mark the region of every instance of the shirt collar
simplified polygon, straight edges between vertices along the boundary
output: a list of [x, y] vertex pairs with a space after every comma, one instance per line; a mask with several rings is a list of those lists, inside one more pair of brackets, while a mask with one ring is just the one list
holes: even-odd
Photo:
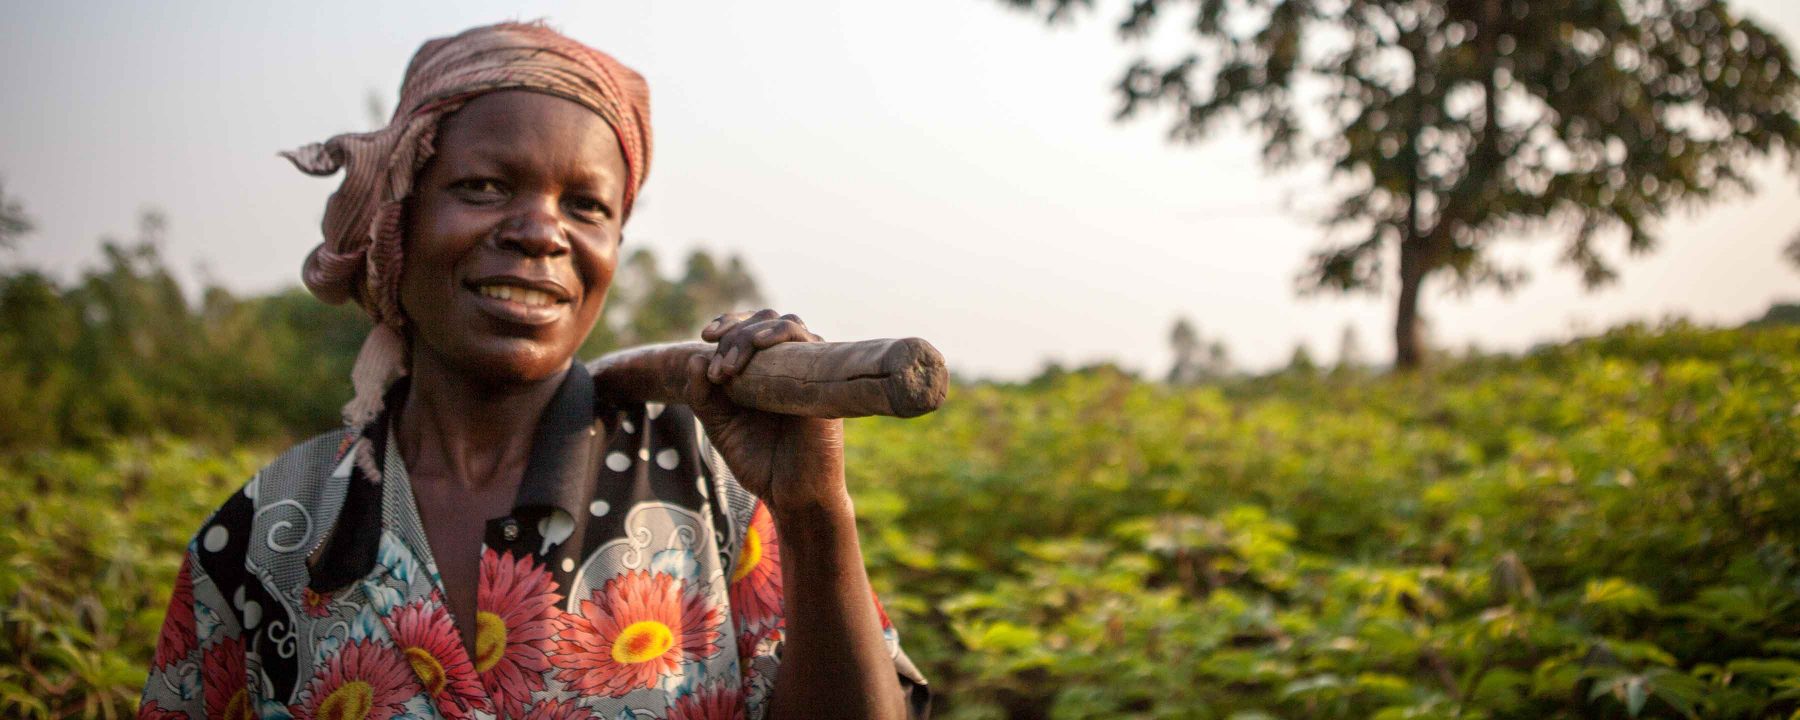
[[595, 461], [599, 448], [593, 379], [584, 366], [575, 363], [565, 375], [563, 381], [541, 416], [534, 433], [526, 469], [514, 502], [515, 510], [537, 507], [556, 507], [578, 518], [583, 514], [594, 493]]
[[[577, 362], [570, 367], [535, 427], [525, 471], [510, 514], [492, 520], [517, 523], [516, 517], [542, 517], [558, 509], [573, 523], [571, 535], [580, 538], [585, 511], [594, 494], [598, 455], [602, 448], [595, 412], [594, 382], [586, 368]], [[343, 505], [325, 544], [314, 558], [310, 586], [316, 591], [332, 590], [368, 575], [374, 570], [381, 527], [390, 520], [383, 517], [382, 478], [371, 474], [366, 465], [340, 462], [333, 464], [351, 469]], [[345, 454], [367, 452], [376, 459], [387, 456], [393, 412], [385, 411], [345, 448]], [[386, 408], [396, 408], [405, 397], [406, 383], [404, 378], [388, 391]]]

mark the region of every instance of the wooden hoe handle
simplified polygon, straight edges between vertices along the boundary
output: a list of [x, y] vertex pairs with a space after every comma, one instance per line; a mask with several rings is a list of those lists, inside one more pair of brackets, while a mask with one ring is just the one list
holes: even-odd
[[[783, 343], [757, 352], [742, 373], [724, 385], [729, 398], [740, 405], [773, 413], [824, 418], [850, 418], [876, 415], [909, 418], [931, 412], [941, 404], [948, 388], [948, 375], [943, 357], [931, 344], [918, 337], [850, 342]], [[683, 402], [687, 359], [696, 354], [712, 355], [715, 347], [712, 343], [692, 342], [641, 347], [610, 354], [586, 364], [606, 402]]]

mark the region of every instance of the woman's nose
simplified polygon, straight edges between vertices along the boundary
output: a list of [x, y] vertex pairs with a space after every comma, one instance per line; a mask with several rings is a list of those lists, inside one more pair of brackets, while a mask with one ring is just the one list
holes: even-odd
[[568, 252], [569, 244], [561, 223], [554, 212], [537, 204], [522, 208], [503, 223], [497, 234], [497, 242], [503, 249], [510, 249], [528, 256], [551, 256]]

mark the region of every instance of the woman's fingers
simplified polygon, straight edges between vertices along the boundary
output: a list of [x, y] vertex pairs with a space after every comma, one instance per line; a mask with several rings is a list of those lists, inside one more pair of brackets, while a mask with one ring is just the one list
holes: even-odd
[[819, 342], [823, 339], [807, 329], [803, 320], [794, 314], [786, 314], [774, 321], [766, 322], [750, 332], [751, 341], [754, 348], [759, 350], [785, 342]]
[[735, 362], [728, 362], [722, 369], [728, 377], [734, 377], [743, 372], [756, 352], [782, 343], [795, 342], [815, 342], [819, 340], [818, 336], [812, 333], [801, 323], [784, 319], [778, 319], [747, 326], [742, 330], [747, 339], [747, 345], [742, 353], [737, 356]]
[[[701, 339], [708, 342], [716, 342], [735, 325], [752, 316], [752, 313], [746, 311], [724, 313], [718, 316], [701, 330]], [[764, 310], [772, 313], [772, 310]]]
[[792, 314], [777, 316], [774, 310], [765, 309], [754, 313], [729, 313], [716, 319], [703, 330], [702, 338], [717, 342], [717, 348], [707, 368], [707, 378], [716, 383], [723, 382], [741, 373], [757, 351], [785, 342], [819, 342], [819, 336], [810, 332], [798, 316]]
[[723, 330], [716, 333], [716, 351], [708, 370], [708, 377], [715, 383], [724, 381], [736, 373], [734, 368], [729, 375], [725, 369], [741, 367], [738, 363], [752, 352], [746, 331], [754, 332], [758, 324], [776, 317], [775, 311], [766, 308], [745, 316], [741, 313], [728, 314], [715, 321], [725, 326]]

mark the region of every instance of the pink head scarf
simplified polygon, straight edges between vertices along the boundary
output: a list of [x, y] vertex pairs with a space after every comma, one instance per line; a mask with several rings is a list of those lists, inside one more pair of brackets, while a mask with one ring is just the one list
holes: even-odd
[[344, 182], [327, 203], [322, 225], [324, 241], [309, 254], [302, 272], [303, 282], [316, 297], [334, 305], [354, 298], [376, 323], [360, 351], [352, 374], [355, 397], [343, 408], [346, 422], [357, 427], [373, 419], [382, 408], [382, 395], [390, 384], [407, 372], [398, 290], [402, 261], [402, 220], [404, 203], [416, 177], [434, 151], [433, 138], [442, 119], [478, 95], [499, 90], [524, 89], [558, 96], [585, 106], [604, 118], [618, 137], [628, 171], [623, 212], [627, 218], [647, 172], [651, 154], [648, 89], [642, 77], [608, 55], [569, 38], [540, 23], [507, 22], [468, 30], [455, 36], [427, 41], [409, 62], [395, 113], [387, 126], [369, 133], [347, 133], [282, 154], [302, 171], [321, 176], [345, 170]]

